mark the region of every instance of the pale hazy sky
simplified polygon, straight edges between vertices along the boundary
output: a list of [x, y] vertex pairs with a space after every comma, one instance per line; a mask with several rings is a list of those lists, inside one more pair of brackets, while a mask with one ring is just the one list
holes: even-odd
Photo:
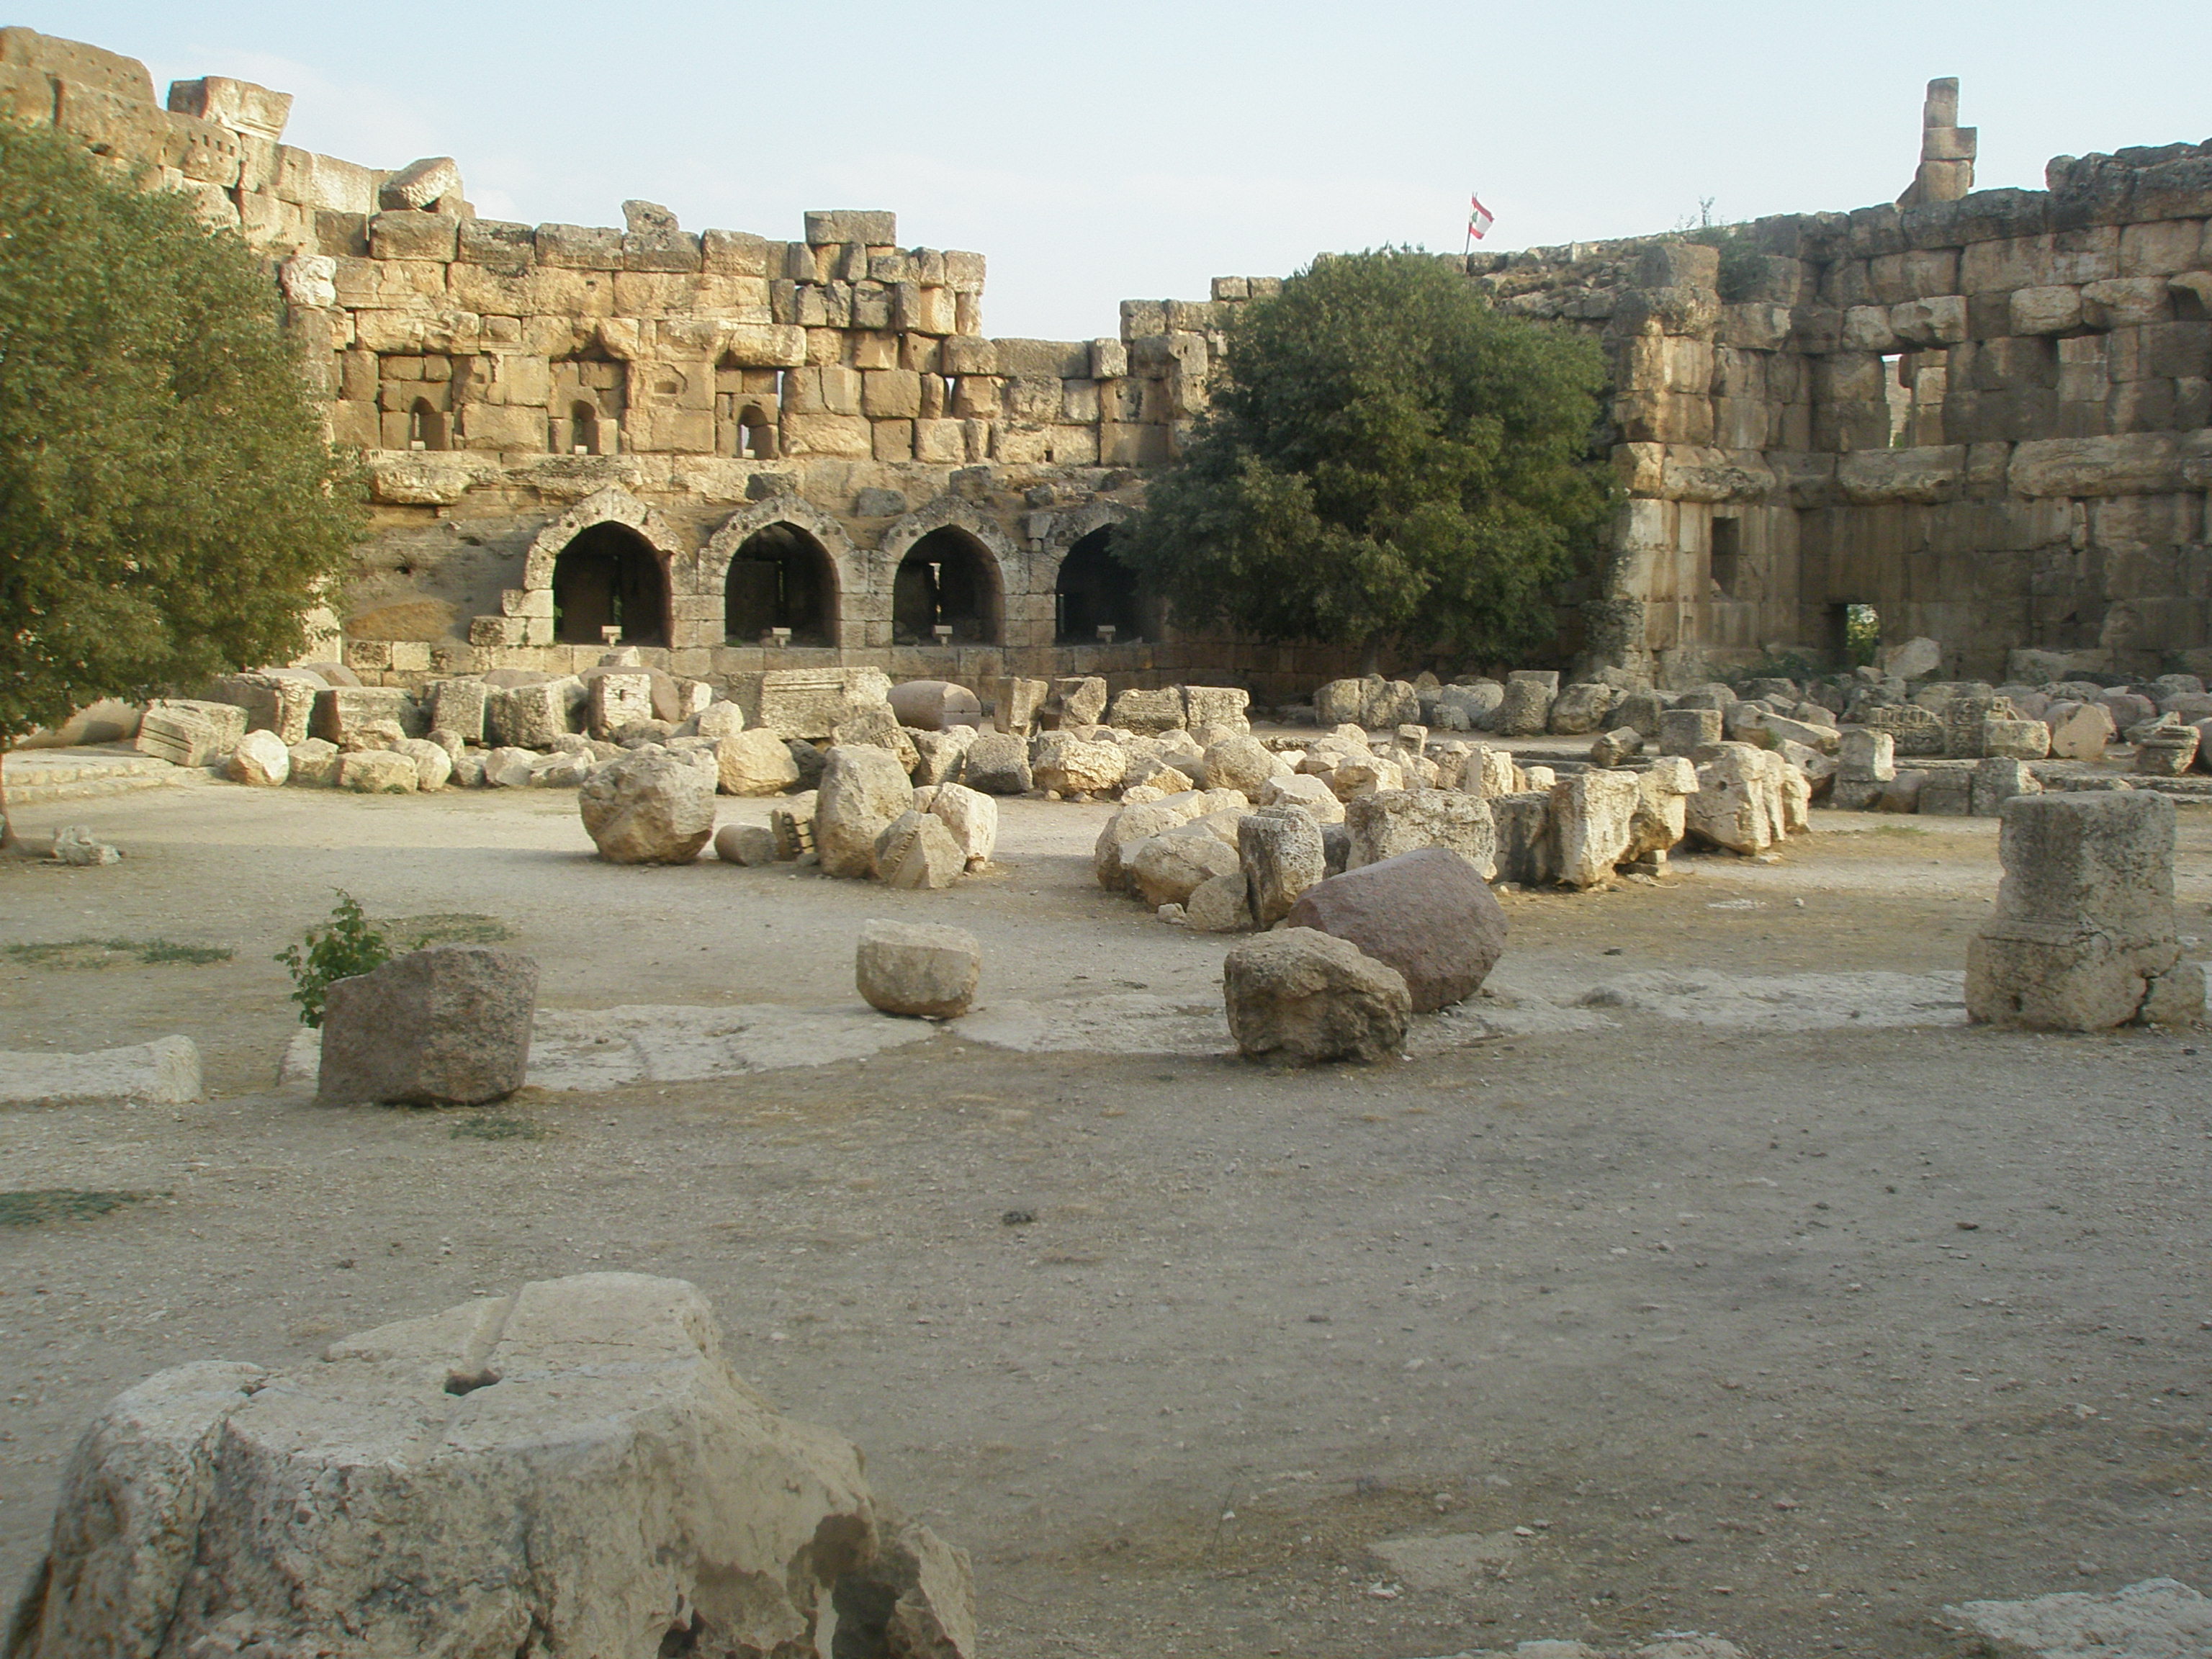
[[580, 4], [570, 0], [388, 0], [374, 7], [217, 0], [19, 0], [4, 19], [144, 58], [157, 82], [216, 72], [296, 94], [289, 141], [376, 167], [450, 153], [484, 216], [617, 225], [624, 197], [665, 202], [693, 229], [718, 226], [796, 238], [807, 208], [893, 208], [904, 244], [978, 250], [990, 258], [985, 325], [993, 335], [1081, 338], [1114, 332], [1122, 297], [1203, 297], [1214, 274], [1287, 273], [1318, 252], [1398, 242], [1457, 250], [1471, 190], [1497, 215], [1491, 249], [1650, 232], [1694, 217], [1704, 198], [1721, 220], [1889, 200], [1912, 175], [1923, 82], [1942, 74], [1963, 78], [1962, 122], [1981, 129], [1980, 185], [2039, 186], [2046, 157], [2212, 135], [2212, 47], [2201, 0], [2137, 0], [2121, 13], [2067, 3], [1643, 4], [1229, 3], [1154, 0], [1084, 8], [977, 0]]

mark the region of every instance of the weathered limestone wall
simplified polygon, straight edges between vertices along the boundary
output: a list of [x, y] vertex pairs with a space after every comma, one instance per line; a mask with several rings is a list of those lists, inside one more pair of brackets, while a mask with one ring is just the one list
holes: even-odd
[[[1103, 549], [1220, 374], [1228, 317], [1279, 279], [1217, 278], [1210, 300], [1125, 301], [1117, 337], [1060, 343], [985, 336], [982, 255], [900, 246], [889, 212], [811, 212], [800, 240], [680, 228], [664, 209], [630, 202], [623, 230], [479, 220], [448, 158], [381, 173], [283, 145], [289, 96], [220, 77], [174, 84], [162, 109], [140, 64], [14, 28], [0, 32], [0, 113], [66, 130], [148, 184], [180, 190], [267, 253], [341, 441], [362, 447], [372, 480], [374, 524], [337, 617], [349, 665], [392, 680], [501, 665], [565, 671], [597, 659], [605, 624], [674, 672], [704, 677], [841, 661], [909, 675], [1108, 673], [1118, 685], [1230, 680], [1276, 702], [1354, 669], [1350, 652], [1175, 634]], [[1765, 219], [1707, 244], [1679, 235], [1470, 257], [1467, 271], [1504, 309], [1587, 330], [1606, 348], [1615, 386], [1606, 441], [1625, 490], [1610, 564], [1564, 607], [1558, 654], [1691, 682], [1773, 648], [1834, 656], [1846, 606], [1873, 605], [1886, 640], [1943, 640], [1954, 674], [2000, 679], [2013, 649], [2069, 653], [2081, 672], [2209, 671], [2206, 498], [2212, 479], [2212, 143], [2053, 161], [2045, 191], [1972, 191], [1975, 132], [1958, 127], [1956, 82], [1930, 84], [1917, 173], [1898, 204]]]
[[1937, 82], [1928, 130], [1927, 158], [1907, 204], [1761, 220], [1724, 249], [1680, 240], [1542, 250], [1477, 261], [1477, 276], [1508, 309], [1578, 323], [1600, 333], [1614, 368], [1613, 456], [1627, 493], [1608, 589], [1589, 611], [1605, 654], [1694, 680], [1708, 664], [1777, 647], [1836, 653], [1846, 605], [1874, 605], [1886, 639], [1938, 638], [1959, 675], [2003, 678], [2009, 651], [2029, 647], [2070, 653], [2081, 670], [2143, 675], [2208, 663], [2206, 492], [2212, 485], [2212, 143], [2053, 161], [2045, 190], [1951, 193], [1971, 177], [1972, 133], [1950, 125]]

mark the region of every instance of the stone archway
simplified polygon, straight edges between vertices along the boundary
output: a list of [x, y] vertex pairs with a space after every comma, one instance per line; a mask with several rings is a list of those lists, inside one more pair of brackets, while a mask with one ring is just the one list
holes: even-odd
[[1077, 539], [1061, 560], [1054, 583], [1054, 642], [1061, 645], [1091, 645], [1107, 641], [1100, 629], [1112, 628], [1111, 642], [1126, 642], [1140, 638], [1145, 632], [1140, 586], [1136, 573], [1115, 556], [1112, 548], [1114, 526], [1107, 523]]
[[665, 646], [669, 640], [669, 586], [666, 569], [655, 549], [632, 527], [603, 520], [580, 530], [554, 558], [551, 574], [555, 643]]
[[939, 629], [950, 629], [947, 642], [957, 645], [996, 645], [1003, 641], [1005, 611], [1004, 581], [998, 562], [979, 538], [961, 526], [945, 524], [922, 534], [908, 547], [895, 572], [892, 593], [892, 639], [895, 645], [931, 645], [939, 641]]
[[838, 643], [839, 584], [835, 563], [820, 540], [810, 530], [781, 519], [752, 532], [738, 544], [721, 571], [726, 637], [734, 643], [755, 643], [775, 630], [788, 630], [789, 643], [799, 647], [834, 647]]

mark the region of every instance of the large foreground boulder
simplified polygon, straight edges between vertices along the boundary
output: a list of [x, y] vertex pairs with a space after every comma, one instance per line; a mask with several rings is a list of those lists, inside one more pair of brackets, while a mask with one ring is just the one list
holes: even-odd
[[65, 1470], [48, 1554], [18, 1615], [11, 1659], [159, 1659], [187, 1655], [445, 1655], [455, 1659], [654, 1659], [659, 1654], [812, 1655], [835, 1603], [839, 1654], [972, 1655], [972, 1583], [966, 1558], [919, 1526], [900, 1529], [873, 1503], [855, 1449], [830, 1431], [783, 1417], [732, 1368], [710, 1304], [687, 1282], [609, 1272], [540, 1282], [347, 1339], [302, 1369], [274, 1376], [251, 1364], [202, 1362], [161, 1372], [112, 1401], [82, 1437]]
[[1291, 927], [1313, 929], [1355, 945], [1362, 953], [1396, 969], [1407, 983], [1413, 1012], [1428, 1012], [1459, 1001], [1478, 991], [1504, 951], [1510, 923], [1487, 884], [1462, 858], [1443, 847], [1429, 847], [1346, 871], [1307, 888], [1287, 913]]
[[695, 860], [710, 840], [714, 829], [716, 771], [692, 758], [659, 749], [645, 749], [600, 768], [585, 781], [579, 791], [579, 809], [584, 826], [605, 860], [621, 864], [685, 864]]
[[318, 1100], [322, 1104], [477, 1105], [498, 1100], [522, 1087], [526, 1069], [538, 981], [538, 963], [524, 954], [479, 945], [436, 945], [395, 958], [368, 973], [336, 981], [328, 988], [324, 1012]]
[[1355, 945], [1309, 928], [1290, 927], [1265, 934], [1231, 950], [1224, 962], [1224, 981], [1227, 1021], [1241, 1052], [1249, 1059], [1276, 1054], [1302, 1064], [1343, 1059], [1376, 1062], [1403, 1053], [1412, 1003], [1406, 982], [1396, 969], [1363, 954]]

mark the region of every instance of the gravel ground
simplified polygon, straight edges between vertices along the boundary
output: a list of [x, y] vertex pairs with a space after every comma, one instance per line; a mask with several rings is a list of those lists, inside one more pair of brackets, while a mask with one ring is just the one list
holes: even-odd
[[[1728, 1029], [1613, 1005], [1605, 1028], [1474, 1041], [1378, 1070], [1269, 1071], [1215, 1054], [1008, 1054], [947, 1031], [869, 1060], [595, 1093], [536, 1091], [481, 1113], [324, 1112], [272, 1085], [292, 1021], [276, 952], [349, 889], [378, 917], [484, 917], [543, 963], [546, 1004], [850, 1004], [853, 939], [866, 916], [947, 920], [982, 935], [988, 999], [1048, 1000], [1135, 991], [1207, 1002], [1228, 941], [1164, 927], [1091, 884], [1087, 853], [1107, 807], [1006, 802], [1000, 870], [945, 894], [906, 894], [782, 871], [613, 869], [592, 859], [566, 793], [375, 799], [208, 786], [26, 811], [23, 831], [82, 820], [130, 855], [105, 870], [0, 860], [0, 947], [122, 939], [232, 948], [230, 961], [69, 966], [0, 950], [0, 1048], [85, 1050], [184, 1031], [208, 1054], [210, 1098], [196, 1107], [0, 1111], [1, 1192], [64, 1188], [152, 1194], [111, 1211], [0, 1231], [0, 1576], [20, 1579], [40, 1549], [60, 1464], [90, 1413], [148, 1371], [196, 1358], [304, 1364], [335, 1337], [541, 1276], [612, 1267], [690, 1278], [715, 1300], [738, 1365], [790, 1411], [835, 1425], [865, 1448], [876, 1486], [975, 1553], [988, 1650], [999, 1655], [1264, 1654], [1399, 1659], [1551, 1636], [1620, 1644], [1668, 1628], [1717, 1631], [1762, 1655], [1932, 1653], [1942, 1603], [2174, 1577], [2204, 1585], [2212, 1532], [2204, 1455], [2212, 1316], [2202, 1198], [2212, 1173], [2211, 1041], [2195, 1032], [2038, 1038], [1955, 1025]], [[1776, 865], [1690, 857], [1666, 883], [1595, 895], [1506, 895], [1516, 932], [1496, 986], [1559, 1001], [1625, 973], [1765, 976], [1954, 971], [1996, 884], [1992, 824], [1826, 816]], [[2183, 814], [2184, 933], [2212, 902], [2212, 821]]]

